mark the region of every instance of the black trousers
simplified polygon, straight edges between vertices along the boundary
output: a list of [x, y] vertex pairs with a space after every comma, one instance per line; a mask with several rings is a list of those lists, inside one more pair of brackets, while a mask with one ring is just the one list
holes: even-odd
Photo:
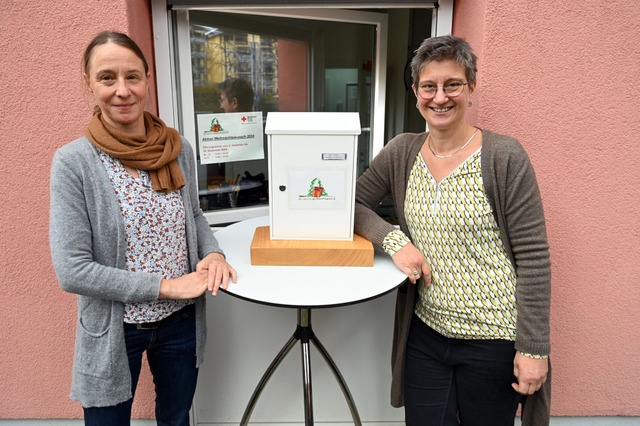
[[448, 338], [439, 334], [414, 315], [409, 333], [405, 363], [405, 420], [407, 426], [451, 426], [455, 425], [472, 426], [512, 426], [521, 396], [510, 385], [516, 381], [513, 371], [513, 362], [515, 355], [514, 343], [506, 340], [469, 340]]

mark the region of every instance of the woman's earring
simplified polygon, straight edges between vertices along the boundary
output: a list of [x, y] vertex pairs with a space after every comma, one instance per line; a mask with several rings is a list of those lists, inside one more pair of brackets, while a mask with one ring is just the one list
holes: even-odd
[[469, 99], [468, 106], [468, 107], [472, 107], [473, 106], [473, 102], [470, 100]]
[[416, 108], [420, 109], [419, 108], [419, 102], [416, 102]]

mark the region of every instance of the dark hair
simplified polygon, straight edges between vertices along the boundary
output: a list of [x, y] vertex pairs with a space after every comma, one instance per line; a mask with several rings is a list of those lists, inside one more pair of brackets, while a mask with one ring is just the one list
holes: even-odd
[[111, 31], [103, 31], [94, 37], [90, 43], [86, 47], [83, 57], [83, 71], [86, 75], [88, 71], [89, 63], [93, 49], [98, 46], [109, 43], [113, 43], [126, 48], [135, 53], [141, 60], [144, 67], [145, 73], [149, 73], [149, 67], [143, 53], [137, 44], [128, 36], [122, 33]]
[[254, 96], [254, 91], [250, 83], [245, 80], [238, 78], [229, 78], [218, 85], [218, 89], [222, 92], [224, 92], [228, 100], [230, 101], [235, 98], [238, 102], [239, 112], [247, 112], [253, 110]]
[[411, 74], [414, 86], [419, 83], [420, 73], [424, 66], [433, 61], [441, 61], [452, 60], [456, 62], [465, 69], [465, 73], [468, 83], [473, 84], [476, 82], [477, 67], [477, 58], [469, 44], [462, 38], [451, 35], [429, 38], [425, 39], [421, 45], [416, 51], [411, 63]]

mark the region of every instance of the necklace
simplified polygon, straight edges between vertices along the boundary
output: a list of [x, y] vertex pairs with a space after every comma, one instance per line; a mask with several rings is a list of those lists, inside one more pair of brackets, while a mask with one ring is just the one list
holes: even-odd
[[445, 159], [449, 158], [453, 156], [468, 146], [478, 131], [479, 130], [477, 127], [476, 129], [467, 142], [455, 151], [452, 153], [448, 155], [442, 155], [436, 154], [431, 145], [431, 138], [429, 137], [428, 147], [432, 154], [436, 157], [440, 159]]

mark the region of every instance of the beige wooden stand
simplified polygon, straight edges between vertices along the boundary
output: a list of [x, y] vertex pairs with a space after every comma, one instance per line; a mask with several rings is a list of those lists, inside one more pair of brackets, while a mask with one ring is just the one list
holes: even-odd
[[270, 230], [268, 226], [256, 227], [250, 251], [252, 265], [287, 266], [373, 266], [374, 251], [372, 243], [359, 235], [355, 234], [353, 241], [303, 240], [270, 240]]

